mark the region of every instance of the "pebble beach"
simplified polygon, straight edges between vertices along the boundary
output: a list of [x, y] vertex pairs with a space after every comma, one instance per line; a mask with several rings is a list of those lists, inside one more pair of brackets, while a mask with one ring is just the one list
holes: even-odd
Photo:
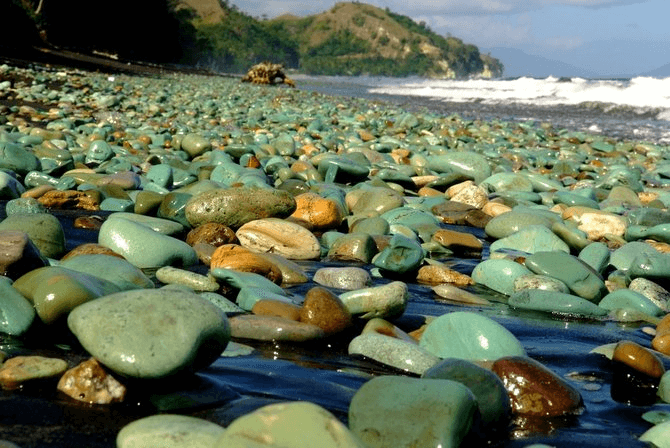
[[0, 290], [0, 398], [0, 447], [309, 447], [436, 447], [651, 446], [666, 447], [670, 438], [670, 303], [670, 146], [557, 127], [551, 122], [474, 121], [444, 110], [434, 111], [371, 99], [329, 95], [297, 88], [245, 84], [234, 78], [170, 73], [138, 76], [46, 66], [0, 66]]

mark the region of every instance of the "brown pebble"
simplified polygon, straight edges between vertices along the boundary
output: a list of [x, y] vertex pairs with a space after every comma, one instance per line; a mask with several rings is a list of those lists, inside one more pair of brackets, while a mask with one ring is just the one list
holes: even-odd
[[114, 378], [106, 372], [96, 359], [92, 358], [65, 372], [58, 384], [57, 389], [76, 400], [94, 404], [106, 404], [123, 401], [126, 394], [126, 388]]
[[612, 360], [625, 364], [633, 369], [645, 374], [653, 378], [660, 378], [665, 373], [665, 369], [662, 363], [656, 355], [646, 348], [638, 344], [631, 341], [621, 341], [616, 345]]
[[306, 192], [295, 197], [296, 205], [296, 209], [291, 217], [298, 221], [303, 221], [308, 223], [308, 228], [316, 230], [327, 230], [337, 228], [341, 223], [344, 217], [344, 214], [340, 207], [334, 200], [322, 197], [312, 192]]
[[234, 231], [229, 227], [223, 224], [211, 222], [199, 226], [191, 230], [186, 237], [186, 243], [192, 246], [198, 243], [206, 243], [218, 247], [227, 244], [236, 244], [238, 241]]
[[125, 259], [123, 256], [104, 246], [94, 243], [86, 243], [78, 246], [74, 248], [69, 252], [62, 257], [61, 261], [69, 258], [73, 258], [80, 255], [93, 255], [97, 254], [108, 255], [123, 259]]
[[651, 343], [653, 349], [657, 351], [666, 355], [670, 355], [670, 332], [664, 332], [666, 333], [656, 334]]
[[197, 243], [192, 246], [195, 251], [198, 258], [205, 266], [210, 266], [213, 253], [216, 251], [217, 247], [207, 243]]
[[334, 294], [325, 288], [321, 287], [314, 287], [307, 292], [300, 314], [300, 321], [314, 325], [323, 329], [326, 334], [333, 334], [342, 331], [352, 324], [351, 315], [340, 299]]
[[469, 276], [443, 266], [435, 265], [427, 265], [420, 268], [417, 275], [417, 281], [420, 283], [429, 284], [433, 285], [446, 283], [461, 287], [474, 284], [474, 282]]
[[57, 377], [67, 370], [67, 364], [64, 360], [37, 356], [17, 356], [6, 361], [0, 369], [0, 385], [4, 389], [11, 390], [17, 388], [27, 381], [37, 379]]
[[282, 274], [280, 269], [275, 265], [266, 259], [259, 256], [253, 252], [241, 246], [233, 244], [224, 244], [216, 249], [212, 255], [210, 265], [210, 269], [221, 268], [225, 268], [243, 272], [249, 272], [261, 275], [280, 285], [282, 282]]
[[75, 228], [93, 230], [99, 230], [102, 225], [104, 221], [101, 217], [95, 216], [80, 216], [75, 219], [73, 224]]
[[43, 185], [40, 185], [30, 189], [21, 194], [21, 198], [33, 198], [37, 199], [49, 191], [55, 190], [54, 186], [47, 184]]
[[301, 307], [297, 305], [277, 300], [267, 299], [261, 299], [255, 303], [252, 309], [252, 313], [258, 315], [273, 316], [280, 317], [296, 321], [300, 320]]
[[498, 359], [493, 364], [492, 369], [502, 380], [509, 396], [514, 414], [530, 417], [550, 417], [576, 413], [580, 411], [583, 402], [580, 393], [572, 386], [538, 361], [526, 357], [516, 356], [511, 356]]
[[96, 211], [99, 210], [100, 201], [85, 192], [70, 190], [60, 191], [62, 190], [49, 190], [37, 199], [39, 202], [46, 207], [56, 209], [79, 209]]
[[472, 234], [444, 229], [440, 229], [433, 234], [432, 239], [453, 252], [460, 254], [481, 254], [483, 247], [482, 242]]
[[234, 338], [240, 338], [271, 341], [290, 341], [299, 342], [323, 338], [325, 334], [323, 330], [317, 326], [274, 316], [268, 316], [249, 314], [241, 314], [233, 317], [229, 319], [231, 330], [231, 336]]

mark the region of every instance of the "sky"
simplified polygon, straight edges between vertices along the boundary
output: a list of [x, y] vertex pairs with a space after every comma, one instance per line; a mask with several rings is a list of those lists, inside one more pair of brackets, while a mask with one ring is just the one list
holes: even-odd
[[[526, 54], [568, 64], [574, 67], [574, 76], [628, 76], [639, 75], [670, 63], [670, 2], [666, 0], [448, 0], [438, 1], [416, 0], [367, 0], [363, 2], [411, 17], [418, 22], [423, 20], [434, 31], [442, 35], [449, 34], [479, 47], [481, 51], [500, 58], [506, 67], [506, 72], [521, 73], [524, 69], [521, 65], [534, 63], [526, 59], [506, 59], [496, 54], [509, 55], [499, 48], [519, 50]], [[262, 1], [252, 0], [233, 0], [229, 2], [251, 16], [272, 18], [287, 13], [302, 16], [323, 12], [331, 8], [337, 1], [291, 0]]]

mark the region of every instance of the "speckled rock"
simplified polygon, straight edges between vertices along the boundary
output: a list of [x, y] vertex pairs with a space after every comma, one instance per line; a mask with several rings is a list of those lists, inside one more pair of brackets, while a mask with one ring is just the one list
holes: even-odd
[[299, 225], [288, 221], [276, 218], [265, 218], [248, 222], [238, 229], [236, 233], [241, 245], [256, 252], [272, 252], [294, 260], [307, 260], [319, 258], [321, 250], [318, 239], [310, 231]]
[[120, 402], [124, 400], [126, 393], [126, 388], [114, 378], [105, 371], [95, 358], [92, 358], [81, 363], [75, 367], [66, 371], [60, 379], [58, 383], [57, 389], [67, 395], [76, 400], [93, 404], [109, 404], [115, 402]]
[[357, 315], [364, 319], [370, 319], [375, 317], [386, 318], [392, 318], [402, 315], [407, 305], [408, 299], [408, 286], [403, 282], [399, 281], [395, 281], [384, 285], [360, 289], [343, 293], [338, 296], [352, 315]]
[[325, 267], [317, 270], [314, 274], [313, 281], [323, 286], [334, 288], [350, 290], [361, 289], [370, 285], [371, 281], [370, 274], [364, 269], [357, 267]]

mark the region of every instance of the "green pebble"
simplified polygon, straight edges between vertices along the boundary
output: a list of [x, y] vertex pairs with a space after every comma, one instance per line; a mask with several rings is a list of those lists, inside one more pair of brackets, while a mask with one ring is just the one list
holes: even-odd
[[514, 283], [517, 278], [526, 275], [533, 274], [523, 265], [510, 260], [500, 259], [489, 259], [478, 264], [474, 269], [471, 275], [472, 280], [502, 294], [509, 295], [513, 294], [515, 290]]
[[398, 234], [396, 234], [390, 240], [388, 246], [383, 249], [371, 262], [380, 269], [382, 273], [397, 274], [401, 275], [410, 274], [415, 274], [423, 262], [424, 257], [424, 253], [420, 244], [415, 241]]
[[598, 306], [607, 310], [626, 309], [631, 309], [652, 316], [658, 316], [664, 313], [662, 309], [660, 308], [650, 300], [638, 292], [627, 289], [618, 289], [608, 294], [599, 302]]
[[0, 277], [0, 295], [3, 299], [0, 302], [0, 315], [2, 315], [2, 320], [0, 320], [0, 332], [12, 335], [18, 336], [24, 333], [29, 329], [33, 322], [35, 317], [35, 310], [32, 304], [16, 289], [12, 287], [12, 281], [6, 277]]
[[161, 414], [142, 418], [123, 427], [116, 437], [116, 448], [143, 448], [149, 446], [165, 448], [211, 448], [216, 441], [224, 433], [225, 429], [217, 424], [198, 418], [182, 415]]
[[577, 296], [560, 292], [535, 289], [527, 289], [517, 292], [509, 297], [508, 304], [513, 307], [522, 309], [584, 317], [604, 316], [608, 314], [607, 310], [589, 301]]

